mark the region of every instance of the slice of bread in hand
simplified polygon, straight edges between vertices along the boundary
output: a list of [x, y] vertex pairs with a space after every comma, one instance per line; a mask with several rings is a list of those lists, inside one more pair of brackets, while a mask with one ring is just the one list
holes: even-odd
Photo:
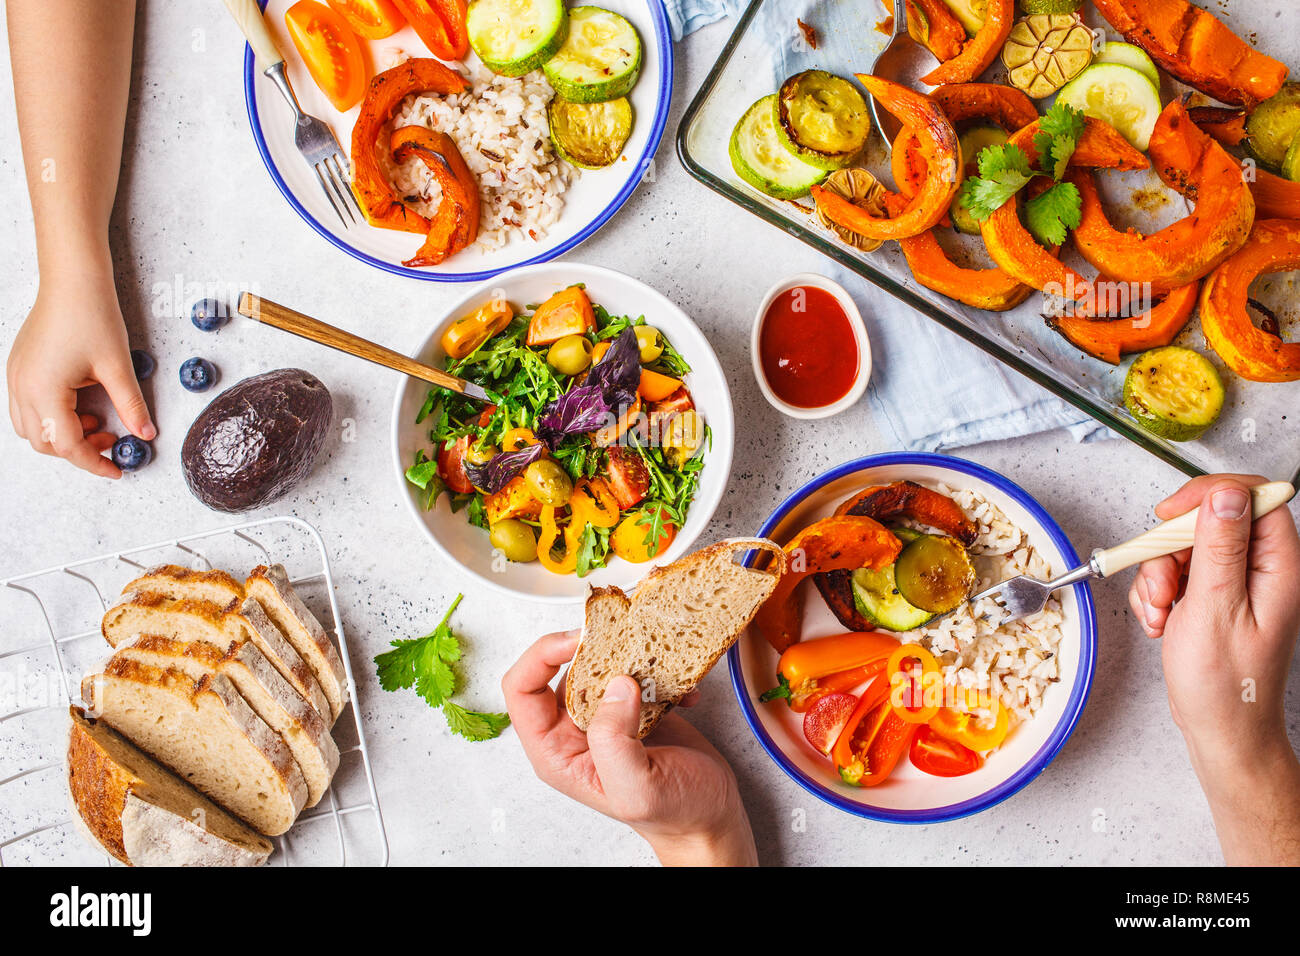
[[81, 692], [93, 713], [208, 796], [267, 836], [286, 832], [305, 805], [308, 793], [305, 778], [283, 739], [257, 716], [225, 675], [207, 676], [197, 684], [180, 670], [165, 670], [130, 660], [111, 659], [103, 673], [84, 678]]
[[[697, 685], [737, 638], [772, 591], [785, 567], [784, 550], [767, 539], [729, 539], [650, 572], [630, 600], [618, 588], [594, 588], [587, 602], [583, 636], [566, 677], [566, 706], [577, 727], [586, 730], [611, 677], [627, 674], [642, 686], [640, 737], [646, 736], [664, 714]], [[750, 549], [768, 550], [776, 559], [764, 571], [742, 567], [735, 560]]]
[[348, 701], [348, 685], [341, 657], [320, 623], [296, 593], [283, 566], [276, 564], [256, 567], [245, 582], [246, 592], [261, 604], [267, 615], [283, 636], [299, 653], [309, 666], [329, 702], [332, 720], [337, 718]]
[[90, 833], [115, 859], [133, 866], [256, 866], [265, 862], [273, 850], [272, 843], [215, 804], [103, 722], [88, 718], [74, 706], [71, 710], [72, 725], [67, 755], [70, 793], [78, 812]]
[[208, 643], [225, 655], [241, 644], [250, 640], [294, 689], [323, 717], [329, 717], [329, 704], [307, 664], [270, 621], [256, 600], [245, 598], [241, 604], [219, 605], [213, 602], [194, 598], [174, 598], [158, 592], [127, 591], [105, 614], [102, 621], [102, 633], [109, 644], [115, 648], [143, 634], [151, 634], [183, 641]]
[[153, 635], [143, 635], [117, 649], [113, 658], [131, 660], [163, 669], [174, 668], [198, 682], [210, 675], [225, 674], [256, 714], [278, 733], [288, 746], [305, 777], [309, 791], [307, 806], [315, 806], [327, 790], [339, 763], [339, 751], [322, 717], [272, 666], [254, 644], [245, 641], [224, 654], [209, 644]]
[[174, 564], [154, 566], [126, 585], [122, 592], [150, 592], [160, 594], [170, 598], [203, 600], [214, 603], [224, 608], [234, 602], [242, 603], [245, 595], [243, 584], [225, 571], [217, 570], [200, 571]]

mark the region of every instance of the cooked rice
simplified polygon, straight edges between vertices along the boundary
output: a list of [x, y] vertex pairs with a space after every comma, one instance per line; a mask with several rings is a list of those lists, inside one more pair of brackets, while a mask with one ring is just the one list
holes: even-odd
[[[546, 109], [554, 94], [540, 69], [519, 78], [500, 77], [476, 63], [463, 65], [471, 86], [465, 93], [453, 95], [411, 95], [396, 110], [393, 122], [381, 131], [381, 142], [387, 140], [393, 128], [413, 124], [446, 133], [454, 140], [471, 172], [478, 180], [481, 202], [480, 226], [476, 246], [488, 252], [515, 240], [539, 241], [558, 220], [564, 205], [563, 196], [578, 172], [555, 154], [550, 141]], [[412, 158], [400, 166], [392, 162], [390, 152], [380, 148], [381, 166], [400, 196], [425, 215], [433, 215], [442, 193], [437, 181], [419, 159]], [[408, 58], [400, 50], [390, 50], [386, 69]]]
[[[1059, 680], [1057, 653], [1062, 634], [1063, 614], [1059, 598], [1053, 595], [1042, 612], [1012, 623], [994, 627], [1001, 610], [989, 598], [974, 606], [967, 604], [931, 625], [908, 632], [905, 636], [932, 651], [943, 669], [945, 685], [993, 692], [1017, 719], [1029, 719], [1041, 708], [1044, 692]], [[1023, 572], [1045, 581], [1052, 574], [1050, 564], [1030, 543], [1027, 536], [996, 506], [972, 489], [955, 490], [939, 482], [930, 486], [953, 499], [978, 526], [979, 536], [970, 550], [977, 575], [977, 592]]]

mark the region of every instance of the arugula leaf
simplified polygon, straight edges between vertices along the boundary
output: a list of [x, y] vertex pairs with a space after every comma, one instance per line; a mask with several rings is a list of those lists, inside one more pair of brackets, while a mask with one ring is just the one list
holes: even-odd
[[475, 526], [488, 531], [489, 525], [486, 516], [484, 497], [480, 494], [474, 494], [469, 500], [466, 512], [467, 521]]
[[1038, 196], [1028, 201], [1025, 206], [1026, 225], [1038, 241], [1049, 246], [1061, 245], [1065, 241], [1067, 229], [1077, 228], [1081, 220], [1081, 200], [1078, 190], [1072, 183], [1059, 182]]
[[374, 657], [381, 688], [388, 691], [412, 688], [432, 707], [441, 708], [452, 732], [472, 741], [483, 741], [497, 736], [511, 723], [507, 714], [471, 711], [449, 700], [455, 691], [456, 677], [451, 665], [462, 658], [462, 649], [459, 640], [450, 628], [449, 620], [464, 596], [459, 593], [434, 631], [420, 638], [391, 641], [393, 649]]
[[577, 556], [576, 574], [580, 578], [585, 577], [590, 571], [606, 566], [609, 550], [609, 537], [611, 529], [598, 527], [588, 522], [582, 533]]
[[442, 707], [450, 731], [474, 742], [479, 742], [497, 737], [510, 723], [510, 717], [504, 713], [481, 712], [471, 711], [453, 702], [448, 701]]
[[422, 450], [417, 450], [415, 462], [405, 473], [406, 480], [425, 492], [422, 503], [424, 510], [431, 510], [439, 496], [446, 491], [446, 484], [438, 474], [437, 463], [435, 459], [428, 459]]

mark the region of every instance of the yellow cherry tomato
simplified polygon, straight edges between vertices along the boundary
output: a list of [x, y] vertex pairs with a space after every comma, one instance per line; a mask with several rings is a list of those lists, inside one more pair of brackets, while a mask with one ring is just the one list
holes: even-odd
[[642, 523], [646, 517], [644, 511], [637, 511], [630, 514], [620, 522], [610, 538], [610, 546], [615, 555], [632, 563], [644, 563], [656, 557], [662, 556], [675, 538], [676, 529], [670, 524], [664, 523], [658, 540], [652, 544], [646, 541], [650, 531], [649, 525]]

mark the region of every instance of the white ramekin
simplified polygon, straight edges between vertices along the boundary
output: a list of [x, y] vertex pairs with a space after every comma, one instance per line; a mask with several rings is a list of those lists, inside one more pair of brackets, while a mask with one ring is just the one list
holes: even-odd
[[[853, 299], [841, 285], [821, 275], [810, 273], [803, 273], [786, 278], [769, 289], [758, 306], [751, 334], [751, 358], [754, 375], [764, 396], [773, 407], [791, 417], [806, 420], [825, 418], [837, 414], [857, 403], [864, 393], [871, 374], [871, 346], [861, 315]], [[858, 370], [853, 384], [844, 396], [829, 405], [811, 408], [792, 405], [784, 401], [774, 392], [763, 371], [760, 349], [761, 330], [767, 311], [778, 296], [791, 289], [800, 286], [816, 287], [830, 293], [841, 306], [851, 325], [858, 351]]]

